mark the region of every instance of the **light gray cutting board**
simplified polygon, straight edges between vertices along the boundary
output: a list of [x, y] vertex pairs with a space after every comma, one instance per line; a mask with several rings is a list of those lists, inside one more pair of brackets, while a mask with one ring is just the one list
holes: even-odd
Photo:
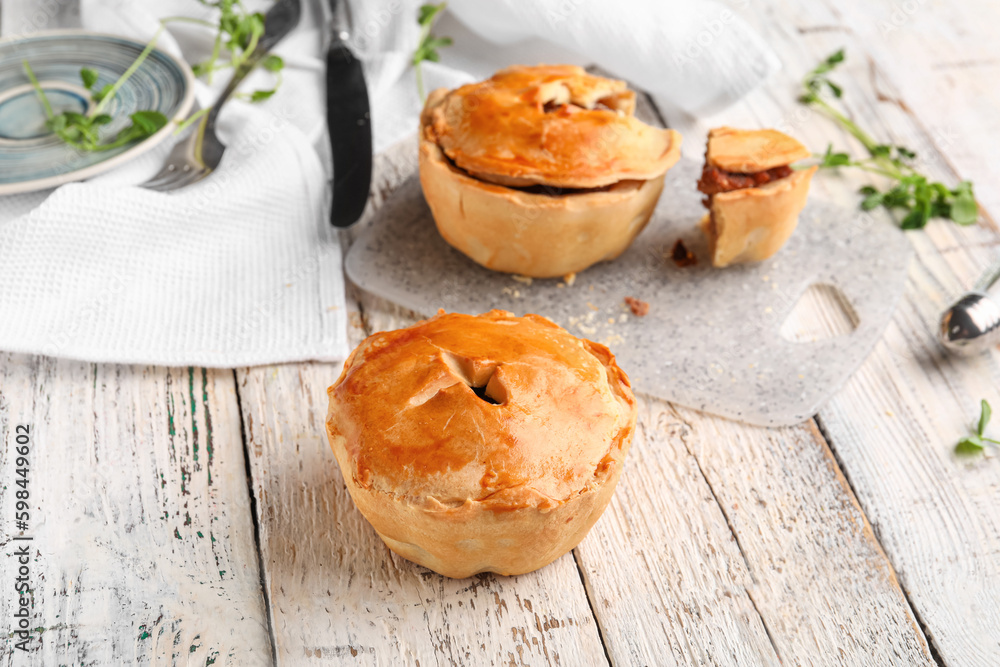
[[[809, 418], [865, 359], [887, 324], [903, 290], [912, 249], [904, 235], [887, 220], [875, 222], [855, 210], [812, 199], [803, 212], [796, 233], [775, 257], [760, 264], [714, 269], [708, 264], [706, 244], [695, 225], [704, 212], [695, 184], [701, 165], [684, 159], [670, 171], [660, 203], [649, 225], [620, 259], [589, 268], [569, 287], [559, 279], [518, 282], [509, 275], [483, 269], [446, 244], [437, 232], [415, 175], [397, 190], [350, 249], [345, 267], [350, 278], [364, 289], [428, 316], [440, 309], [477, 314], [493, 308], [544, 315], [578, 335], [609, 345], [636, 390], [686, 406], [758, 425], [789, 425]], [[853, 307], [859, 324], [852, 334], [816, 341], [794, 343], [781, 337], [778, 331], [802, 294], [813, 283], [837, 286]], [[680, 237], [699, 259], [698, 265], [680, 269], [665, 256]], [[622, 300], [629, 295], [650, 303], [648, 315], [633, 317]]]

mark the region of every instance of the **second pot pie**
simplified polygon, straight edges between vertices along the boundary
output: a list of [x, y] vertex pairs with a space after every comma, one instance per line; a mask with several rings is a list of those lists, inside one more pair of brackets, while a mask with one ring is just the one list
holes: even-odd
[[351, 354], [339, 379], [328, 391], [330, 403], [326, 432], [353, 501], [389, 548], [401, 556], [450, 577], [465, 577], [485, 571], [516, 575], [540, 568], [576, 546], [603, 512], [616, 486], [634, 431], [637, 412], [629, 381], [605, 346], [577, 338], [544, 317], [495, 310], [479, 316], [443, 313], [405, 329], [371, 335]]
[[624, 82], [591, 75], [577, 66], [542, 65], [533, 67], [516, 66], [501, 70], [488, 80], [451, 90], [439, 89], [430, 93], [421, 116], [419, 160], [421, 185], [440, 232], [447, 242], [486, 268], [535, 277], [555, 277], [580, 272], [594, 263], [618, 257], [647, 224], [662, 190], [664, 174], [679, 160], [681, 137], [676, 131], [649, 126], [634, 117], [635, 95]]

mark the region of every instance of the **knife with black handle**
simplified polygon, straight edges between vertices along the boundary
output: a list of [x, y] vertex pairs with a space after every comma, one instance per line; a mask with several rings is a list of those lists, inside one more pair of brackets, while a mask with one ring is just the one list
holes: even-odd
[[331, 213], [331, 223], [338, 228], [350, 227], [362, 216], [369, 195], [372, 171], [372, 139], [369, 101], [361, 64], [350, 48], [350, 9], [347, 0], [329, 0], [332, 11], [326, 59], [327, 68], [326, 87], [327, 120], [333, 159], [333, 199]]

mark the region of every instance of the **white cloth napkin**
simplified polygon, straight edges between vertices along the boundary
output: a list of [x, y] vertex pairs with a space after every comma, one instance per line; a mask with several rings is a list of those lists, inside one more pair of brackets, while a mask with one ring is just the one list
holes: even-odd
[[[208, 180], [169, 196], [133, 188], [158, 170], [170, 146], [164, 146], [111, 173], [50, 192], [0, 198], [0, 349], [101, 361], [204, 365], [224, 367], [311, 359], [332, 360], [346, 356], [346, 321], [340, 247], [327, 225], [324, 198], [326, 178], [319, 155], [327, 156], [323, 103], [324, 70], [318, 0], [303, 0], [303, 21], [275, 50], [286, 60], [285, 81], [279, 93], [258, 107], [234, 99], [221, 116], [224, 138], [230, 147], [219, 170]], [[441, 50], [442, 62], [424, 64], [426, 88], [451, 87], [489, 76], [494, 70], [516, 63], [594, 63], [652, 92], [662, 107], [693, 114], [712, 112], [737, 100], [778, 68], [778, 60], [761, 40], [733, 11], [714, 1], [670, 0], [451, 0], [434, 33], [454, 37], [455, 45]], [[354, 22], [353, 48], [364, 63], [372, 109], [375, 150], [380, 151], [414, 133], [421, 105], [410, 61], [420, 35], [415, 16], [422, 0], [351, 0]], [[180, 15], [212, 18], [211, 10], [194, 0], [69, 0], [41, 5], [33, 0], [4, 0], [0, 7], [4, 36], [73, 25], [148, 40], [157, 29], [159, 17]], [[201, 26], [174, 23], [157, 45], [192, 62], [202, 61], [211, 49], [213, 33]], [[198, 102], [209, 105], [229, 75], [221, 71], [214, 86], [197, 83]], [[259, 72], [245, 84], [250, 89], [270, 86], [267, 73]], [[266, 12], [270, 0], [245, 0], [248, 6]]]
[[[0, 198], [0, 349], [97, 361], [230, 367], [311, 359], [336, 361], [347, 356], [346, 315], [340, 247], [329, 225], [325, 207], [327, 175], [313, 141], [325, 142], [317, 23], [307, 14], [299, 28], [276, 50], [286, 58], [285, 83], [264, 106], [231, 100], [220, 118], [220, 133], [228, 147], [221, 165], [209, 178], [175, 193], [163, 194], [133, 187], [159, 170], [169, 146], [100, 177], [47, 192]], [[159, 15], [206, 15], [206, 8], [192, 0], [154, 3], [137, 0], [84, 0], [79, 15], [84, 28], [148, 39], [157, 30]], [[174, 24], [158, 43], [167, 50], [196, 62], [211, 48], [212, 33], [197, 26]], [[24, 27], [25, 21], [12, 20], [10, 3], [4, 0], [4, 29]], [[211, 104], [216, 91], [199, 83], [198, 97], [202, 105]], [[216, 75], [215, 89], [227, 82], [228, 70]], [[271, 83], [260, 72], [258, 88]]]
[[[561, 63], [594, 64], [650, 92], [663, 109], [692, 115], [713, 113], [737, 101], [780, 67], [779, 59], [761, 38], [729, 6], [708, 0], [451, 0], [433, 33], [454, 38], [454, 46], [440, 49], [441, 62], [425, 64], [427, 91], [440, 86], [451, 87], [490, 76], [494, 70], [514, 64]], [[352, 4], [355, 19], [353, 45], [364, 62], [372, 100], [376, 146], [380, 150], [413, 132], [421, 108], [409, 62], [420, 35], [414, 18], [423, 0], [355, 0]]]

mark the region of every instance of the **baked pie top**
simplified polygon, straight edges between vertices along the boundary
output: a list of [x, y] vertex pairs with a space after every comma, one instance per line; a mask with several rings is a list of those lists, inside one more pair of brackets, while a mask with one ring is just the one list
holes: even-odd
[[634, 429], [636, 408], [629, 382], [606, 347], [577, 338], [545, 318], [534, 315], [518, 317], [498, 309], [479, 316], [443, 313], [405, 329], [374, 334], [353, 352], [340, 379], [329, 390], [331, 400], [328, 427], [344, 438], [344, 447], [352, 463], [354, 480], [363, 487], [433, 511], [459, 507], [471, 502], [499, 511], [523, 507], [552, 508], [602, 484], [620, 461]]
[[811, 156], [811, 152], [797, 140], [775, 129], [743, 130], [720, 126], [709, 131], [706, 155], [706, 165], [730, 172], [739, 173], [755, 173], [786, 165]]
[[635, 94], [621, 81], [590, 75], [580, 67], [566, 65], [510, 66], [485, 81], [466, 85], [451, 91], [441, 89], [429, 95], [422, 120], [425, 138], [438, 144], [452, 162], [478, 179], [513, 187], [539, 184], [567, 188], [599, 188], [623, 180], [647, 180], [661, 175], [679, 160], [681, 137], [677, 131], [649, 126], [634, 117]]

